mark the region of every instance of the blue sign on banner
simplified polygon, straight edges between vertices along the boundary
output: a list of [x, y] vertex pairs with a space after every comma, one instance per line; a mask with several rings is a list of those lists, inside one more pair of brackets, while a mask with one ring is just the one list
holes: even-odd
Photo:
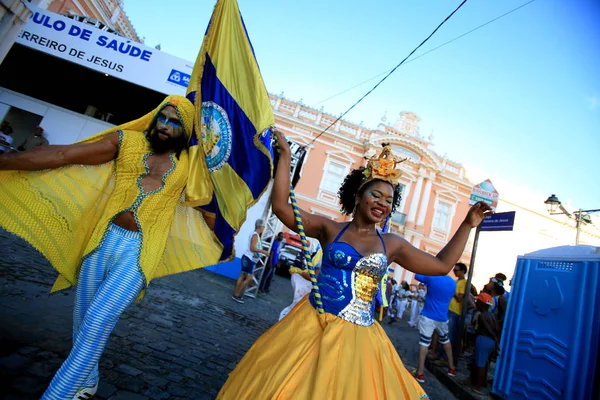
[[483, 219], [480, 230], [483, 231], [512, 231], [514, 224], [516, 211], [500, 213], [493, 214]]
[[171, 73], [169, 75], [168, 82], [170, 82], [181, 86], [186, 87], [188, 86], [191, 75], [172, 69]]

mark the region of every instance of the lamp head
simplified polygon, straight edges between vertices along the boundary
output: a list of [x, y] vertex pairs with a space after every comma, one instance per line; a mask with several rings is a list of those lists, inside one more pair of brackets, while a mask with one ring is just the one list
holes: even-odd
[[548, 197], [544, 203], [546, 204], [548, 212], [552, 213], [556, 212], [556, 210], [561, 204], [561, 203], [555, 195], [556, 194], [553, 194], [549, 197]]

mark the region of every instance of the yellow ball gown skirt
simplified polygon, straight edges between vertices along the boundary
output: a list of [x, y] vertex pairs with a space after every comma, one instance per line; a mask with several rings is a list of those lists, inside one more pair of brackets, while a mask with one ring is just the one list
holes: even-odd
[[329, 313], [319, 317], [315, 309], [307, 299], [307, 294], [290, 313], [259, 338], [230, 375], [217, 397], [220, 400], [265, 400], [269, 399], [320, 400], [346, 400], [423, 399], [428, 397], [403, 364], [388, 336], [377, 322], [369, 326], [361, 326]]

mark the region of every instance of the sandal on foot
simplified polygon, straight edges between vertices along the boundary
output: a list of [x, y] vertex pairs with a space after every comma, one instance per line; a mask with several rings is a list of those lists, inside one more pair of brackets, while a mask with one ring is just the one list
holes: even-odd
[[72, 399], [73, 400], [88, 400], [94, 397], [98, 389], [98, 384], [94, 385], [96, 386], [90, 387], [86, 387], [79, 389], [75, 395]]
[[470, 388], [474, 391], [473, 392], [479, 395], [485, 395], [485, 394], [482, 389], [477, 389], [473, 387], [472, 388]]

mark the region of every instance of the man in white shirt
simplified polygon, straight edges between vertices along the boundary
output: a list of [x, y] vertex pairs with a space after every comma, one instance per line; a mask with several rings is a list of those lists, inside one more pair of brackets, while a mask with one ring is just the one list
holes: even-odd
[[49, 144], [48, 140], [43, 136], [44, 129], [37, 125], [34, 132], [34, 136], [27, 138], [24, 144], [17, 149], [22, 150], [32, 150], [37, 147], [47, 145]]
[[389, 312], [390, 320], [388, 323], [389, 325], [397, 320], [401, 320], [407, 305], [408, 299], [411, 294], [408, 283], [404, 281], [394, 286], [393, 297], [390, 303], [390, 308]]
[[417, 327], [419, 317], [422, 309], [424, 305], [426, 293], [425, 286], [421, 283], [420, 283], [417, 290], [413, 293], [413, 299], [411, 307], [411, 317], [409, 322], [409, 326], [413, 327]]
[[10, 127], [9, 123], [5, 121], [0, 127], [0, 154], [7, 153], [13, 151], [12, 145], [13, 139], [11, 135], [13, 131], [12, 127]]
[[262, 248], [261, 235], [263, 233], [265, 225], [262, 219], [255, 220], [255, 228], [248, 240], [248, 248], [241, 258], [241, 271], [235, 286], [234, 292], [232, 296], [233, 301], [244, 304], [243, 295], [246, 288], [254, 278], [254, 269], [262, 254], [268, 257], [270, 253]]

